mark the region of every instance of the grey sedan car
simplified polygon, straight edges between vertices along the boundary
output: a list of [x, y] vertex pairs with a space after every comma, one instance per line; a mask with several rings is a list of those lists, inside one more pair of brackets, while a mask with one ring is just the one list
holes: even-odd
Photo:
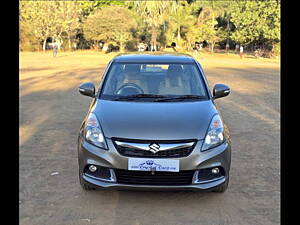
[[149, 54], [126, 54], [120, 55], [111, 60], [105, 70], [97, 92], [93, 83], [84, 83], [79, 88], [80, 93], [93, 98], [87, 114], [83, 121], [79, 131], [78, 140], [79, 180], [84, 190], [88, 190], [97, 188], [112, 189], [175, 190], [202, 190], [224, 192], [228, 187], [231, 158], [231, 149], [229, 132], [215, 104], [215, 99], [226, 96], [230, 93], [230, 88], [220, 83], [215, 85], [211, 95], [202, 67], [193, 57], [183, 54], [165, 54], [151, 53]]

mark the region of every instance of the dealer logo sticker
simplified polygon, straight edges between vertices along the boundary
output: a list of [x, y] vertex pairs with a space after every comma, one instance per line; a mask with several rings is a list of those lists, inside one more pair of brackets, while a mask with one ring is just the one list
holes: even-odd
[[128, 165], [128, 170], [150, 171], [160, 171], [175, 172], [179, 172], [179, 160], [163, 159], [158, 159], [140, 158], [129, 158]]

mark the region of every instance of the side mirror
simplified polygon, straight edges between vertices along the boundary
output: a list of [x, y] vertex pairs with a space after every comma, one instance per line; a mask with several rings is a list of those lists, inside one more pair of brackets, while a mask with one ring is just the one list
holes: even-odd
[[223, 84], [216, 84], [213, 89], [213, 99], [215, 99], [227, 96], [227, 94], [228, 96], [230, 92], [230, 88], [227, 86]]
[[95, 97], [95, 87], [93, 83], [87, 82], [89, 83], [82, 83], [84, 84], [80, 85], [79, 90], [80, 94], [91, 97]]

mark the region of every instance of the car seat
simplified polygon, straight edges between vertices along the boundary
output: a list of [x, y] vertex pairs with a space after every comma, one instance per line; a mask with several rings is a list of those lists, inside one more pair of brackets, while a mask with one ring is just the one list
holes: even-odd
[[140, 73], [140, 71], [141, 65], [132, 64], [128, 64], [124, 66], [126, 67], [125, 68], [123, 72], [123, 81], [122, 83], [123, 85], [127, 83], [133, 83], [137, 85], [143, 89], [143, 90], [145, 94], [146, 89], [145, 80], [144, 82], [143, 77]]
[[174, 94], [175, 95], [180, 95], [189, 94], [190, 90], [190, 88], [186, 79], [183, 79], [184, 75], [184, 73], [183, 69], [181, 65], [170, 65], [166, 74], [166, 78], [164, 82], [161, 83], [159, 90], [159, 94], [170, 95]]

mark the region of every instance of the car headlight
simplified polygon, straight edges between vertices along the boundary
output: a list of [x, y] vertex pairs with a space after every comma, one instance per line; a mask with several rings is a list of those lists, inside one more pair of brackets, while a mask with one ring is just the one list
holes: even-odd
[[108, 149], [107, 146], [104, 136], [97, 118], [95, 114], [94, 113], [90, 113], [86, 121], [85, 130], [85, 137], [88, 142], [96, 146], [104, 149]]
[[211, 122], [205, 138], [201, 151], [204, 151], [217, 146], [223, 143], [224, 141], [224, 128], [223, 123], [219, 114], [216, 114], [213, 118]]

